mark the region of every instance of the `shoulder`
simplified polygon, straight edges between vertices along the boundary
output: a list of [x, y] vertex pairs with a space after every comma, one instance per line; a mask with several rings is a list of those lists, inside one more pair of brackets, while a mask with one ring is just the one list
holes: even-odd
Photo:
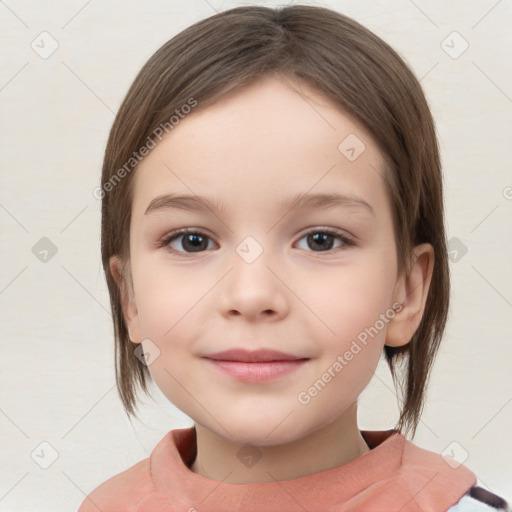
[[457, 504], [449, 508], [447, 512], [512, 512], [512, 509], [505, 499], [478, 486], [473, 486], [457, 503]]
[[434, 506], [441, 505], [441, 509], [451, 512], [512, 512], [512, 510], [506, 500], [478, 486], [476, 475], [468, 468], [452, 457], [421, 448], [409, 441], [405, 441], [402, 456], [402, 465], [400, 469], [403, 484], [412, 492], [420, 488], [429, 491], [417, 493], [413, 497], [416, 504], [422, 510], [435, 510]]
[[87, 496], [79, 507], [78, 512], [106, 512], [124, 510], [128, 511], [132, 510], [136, 510], [137, 504], [154, 491], [150, 470], [150, 459], [147, 458], [109, 479], [97, 487]]

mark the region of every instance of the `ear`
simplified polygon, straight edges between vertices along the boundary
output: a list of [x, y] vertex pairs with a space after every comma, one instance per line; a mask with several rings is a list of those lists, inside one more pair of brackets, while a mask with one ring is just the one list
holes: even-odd
[[120, 290], [122, 311], [131, 341], [135, 343], [142, 343], [141, 331], [139, 323], [138, 311], [135, 298], [131, 276], [126, 270], [127, 265], [119, 256], [115, 255], [109, 259], [109, 265], [112, 275]]
[[419, 326], [423, 315], [430, 286], [434, 262], [434, 253], [433, 248], [429, 243], [417, 245], [413, 250], [413, 257], [409, 273], [405, 272], [399, 277], [395, 290], [395, 301], [402, 305], [401, 309], [397, 309], [394, 317], [388, 324], [385, 345], [396, 347], [405, 345], [409, 342]]

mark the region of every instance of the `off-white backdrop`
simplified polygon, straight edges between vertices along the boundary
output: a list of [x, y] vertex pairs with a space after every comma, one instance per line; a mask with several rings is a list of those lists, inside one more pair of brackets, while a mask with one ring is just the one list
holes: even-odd
[[[191, 426], [193, 421], [174, 407], [154, 388], [155, 402], [145, 397], [139, 420], [128, 421], [115, 388], [112, 328], [109, 301], [100, 260], [100, 203], [92, 194], [99, 181], [103, 150], [116, 110], [140, 67], [166, 41], [193, 22], [244, 2], [208, 0], [138, 2], [134, 0], [45, 1], [9, 0], [0, 2], [2, 53], [0, 72], [1, 136], [0, 224], [1, 228], [0, 293], [1, 336], [0, 413], [0, 511], [75, 511], [85, 495], [102, 482], [143, 459], [170, 429]], [[461, 460], [476, 473], [480, 485], [511, 500], [512, 341], [512, 227], [512, 80], [510, 62], [512, 42], [512, 2], [508, 0], [451, 1], [397, 0], [385, 2], [324, 1], [306, 3], [333, 8], [358, 20], [396, 48], [421, 78], [437, 123], [445, 174], [447, 217], [453, 287], [451, 316], [430, 383], [427, 405], [414, 442], [420, 446]], [[391, 429], [398, 417], [397, 401], [387, 366], [382, 362], [360, 401], [360, 429]], [[275, 7], [279, 2], [258, 2]]]

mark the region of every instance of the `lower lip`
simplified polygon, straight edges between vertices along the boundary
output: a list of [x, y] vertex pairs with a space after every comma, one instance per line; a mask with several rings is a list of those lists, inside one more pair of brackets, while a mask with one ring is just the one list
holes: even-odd
[[265, 362], [243, 362], [237, 361], [215, 360], [206, 358], [214, 367], [233, 378], [240, 381], [249, 382], [263, 382], [278, 378], [289, 374], [297, 369], [307, 361], [306, 359], [279, 361]]

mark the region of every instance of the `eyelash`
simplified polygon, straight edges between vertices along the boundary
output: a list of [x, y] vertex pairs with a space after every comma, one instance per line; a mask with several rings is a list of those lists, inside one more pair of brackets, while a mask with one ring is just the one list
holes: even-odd
[[[342, 246], [324, 251], [308, 251], [314, 253], [323, 254], [325, 253], [330, 254], [335, 250], [356, 245], [354, 239], [350, 236], [338, 230], [331, 228], [316, 228], [305, 233], [299, 240], [301, 240], [309, 235], [319, 233], [333, 236], [339, 239], [343, 244]], [[159, 248], [167, 247], [169, 251], [180, 256], [186, 257], [188, 255], [196, 254], [208, 251], [200, 251], [197, 253], [191, 252], [189, 253], [175, 250], [168, 247], [171, 242], [183, 235], [194, 234], [202, 236], [212, 240], [208, 235], [199, 230], [191, 228], [185, 228], [170, 233], [161, 240], [158, 245]]]

